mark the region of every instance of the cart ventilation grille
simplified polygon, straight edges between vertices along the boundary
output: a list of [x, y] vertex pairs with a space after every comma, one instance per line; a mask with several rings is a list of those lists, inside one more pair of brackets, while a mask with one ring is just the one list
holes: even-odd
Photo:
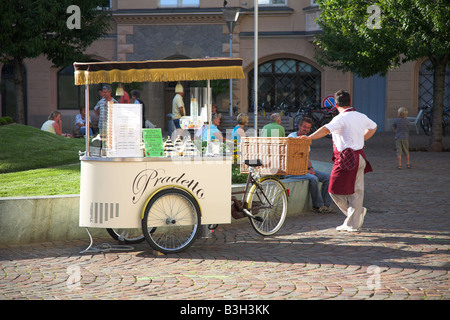
[[105, 203], [91, 202], [90, 209], [90, 221], [94, 223], [103, 224], [103, 222], [114, 219], [119, 217], [119, 203]]

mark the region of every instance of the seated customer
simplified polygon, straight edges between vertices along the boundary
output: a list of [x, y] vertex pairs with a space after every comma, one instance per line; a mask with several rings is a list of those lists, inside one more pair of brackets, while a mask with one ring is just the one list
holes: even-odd
[[[86, 117], [85, 111], [85, 107], [81, 107], [80, 109], [80, 113], [76, 115], [75, 122], [75, 126], [79, 128], [80, 135], [84, 136], [85, 134], [86, 136], [86, 122], [85, 115]], [[91, 128], [89, 128], [89, 132], [91, 137], [93, 136], [93, 132]], [[89, 116], [89, 121], [91, 124], [91, 119]]]
[[271, 123], [266, 125], [262, 128], [262, 132], [261, 136], [264, 137], [285, 137], [285, 130], [283, 126], [281, 126], [281, 117], [279, 113], [275, 113], [270, 116], [271, 122]]
[[244, 129], [244, 128], [248, 123], [249, 119], [248, 115], [244, 113], [240, 113], [237, 117], [237, 121], [238, 125], [236, 125], [233, 129], [232, 134], [232, 138], [234, 141], [235, 139], [237, 143], [240, 143], [241, 139], [241, 137], [245, 137], [246, 135]]
[[[330, 177], [330, 175], [326, 173], [314, 170], [310, 160], [308, 158], [308, 169], [306, 175], [286, 176], [288, 178], [293, 178], [301, 180], [309, 180], [309, 192], [311, 196], [313, 208], [314, 212], [325, 213], [330, 213], [335, 211], [331, 208], [332, 201], [331, 197], [328, 192], [328, 188]], [[296, 138], [306, 134], [310, 131], [312, 124], [312, 119], [305, 117], [301, 119], [298, 125], [298, 131], [292, 133], [287, 136], [290, 138]], [[319, 187], [319, 182], [321, 182], [322, 186], [321, 191]]]
[[62, 133], [62, 128], [61, 113], [58, 111], [53, 111], [48, 118], [48, 120], [42, 125], [41, 130], [45, 131], [62, 136], [69, 137], [72, 135], [68, 134]]
[[[212, 117], [212, 123], [210, 126], [210, 132], [211, 138], [210, 136], [210, 141], [214, 141], [216, 139], [221, 142], [224, 142], [224, 138], [218, 127], [220, 124], [220, 118], [221, 118], [220, 114], [214, 114]], [[206, 125], [203, 129], [202, 134], [202, 139], [203, 141], [207, 141], [207, 128]]]

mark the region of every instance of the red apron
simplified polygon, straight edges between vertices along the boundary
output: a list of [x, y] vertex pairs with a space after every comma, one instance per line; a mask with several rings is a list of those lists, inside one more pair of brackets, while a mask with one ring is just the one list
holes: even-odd
[[366, 165], [364, 170], [364, 174], [372, 171], [372, 168], [370, 164], [367, 160], [363, 149], [358, 150], [354, 150], [354, 165], [352, 165], [353, 168], [349, 170], [341, 165], [341, 152], [339, 152], [333, 144], [333, 155], [332, 159], [334, 163], [330, 176], [329, 189], [329, 193], [341, 195], [349, 195], [354, 193], [354, 189], [355, 185], [356, 177], [359, 165], [359, 155], [362, 155], [366, 162]]
[[[329, 189], [329, 193], [341, 195], [349, 195], [354, 193], [355, 183], [359, 164], [360, 154], [365, 159], [366, 163], [364, 174], [372, 171], [372, 168], [370, 164], [367, 160], [363, 149], [358, 150], [346, 149], [339, 153], [333, 142], [333, 155], [332, 159], [334, 163], [330, 176]], [[349, 108], [343, 112], [356, 111], [354, 108]]]

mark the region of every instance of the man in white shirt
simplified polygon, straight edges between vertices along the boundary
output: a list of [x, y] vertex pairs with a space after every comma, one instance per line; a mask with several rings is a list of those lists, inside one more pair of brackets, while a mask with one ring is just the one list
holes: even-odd
[[340, 231], [357, 231], [361, 228], [367, 210], [363, 207], [364, 185], [364, 174], [373, 170], [366, 158], [363, 149], [365, 141], [369, 139], [373, 136], [377, 129], [376, 123], [363, 114], [351, 107], [351, 103], [350, 94], [344, 90], [340, 90], [334, 94], [336, 104], [339, 114], [329, 123], [323, 126], [309, 136], [301, 137], [313, 140], [321, 138], [331, 133], [333, 138], [334, 163], [330, 178], [329, 189], [330, 194], [333, 200], [340, 209], [347, 217], [342, 225], [335, 228]]
[[177, 136], [181, 134], [180, 118], [186, 115], [184, 103], [183, 101], [184, 89], [180, 83], [178, 83], [175, 88], [175, 92], [176, 94], [173, 100], [172, 105], [172, 117], [175, 128], [177, 132]]

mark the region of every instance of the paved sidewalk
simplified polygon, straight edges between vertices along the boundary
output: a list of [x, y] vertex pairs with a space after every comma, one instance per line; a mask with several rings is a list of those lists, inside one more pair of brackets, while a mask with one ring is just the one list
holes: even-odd
[[[449, 212], [450, 152], [439, 153], [411, 152], [412, 169], [397, 170], [393, 139], [391, 133], [379, 133], [367, 144], [366, 153], [376, 171], [366, 175], [366, 192], [365, 205], [368, 211], [362, 231], [355, 233], [338, 232], [334, 229], [344, 221], [343, 214], [314, 214], [289, 217], [278, 235], [265, 239], [257, 235], [247, 223], [219, 226], [213, 238], [197, 240], [191, 248], [181, 254], [165, 256], [154, 253], [146, 243], [135, 245], [133, 251], [80, 254], [87, 246], [88, 242], [78, 241], [0, 247], [0, 299], [159, 299], [164, 300], [181, 299], [260, 300], [299, 299], [387, 299], [392, 300], [415, 299], [450, 300], [449, 264], [450, 232]], [[313, 143], [311, 155], [312, 160], [329, 161], [331, 154], [331, 139], [323, 139]], [[427, 138], [411, 134], [411, 145], [426, 145]], [[114, 244], [110, 239], [95, 239], [94, 246], [106, 242]]]

